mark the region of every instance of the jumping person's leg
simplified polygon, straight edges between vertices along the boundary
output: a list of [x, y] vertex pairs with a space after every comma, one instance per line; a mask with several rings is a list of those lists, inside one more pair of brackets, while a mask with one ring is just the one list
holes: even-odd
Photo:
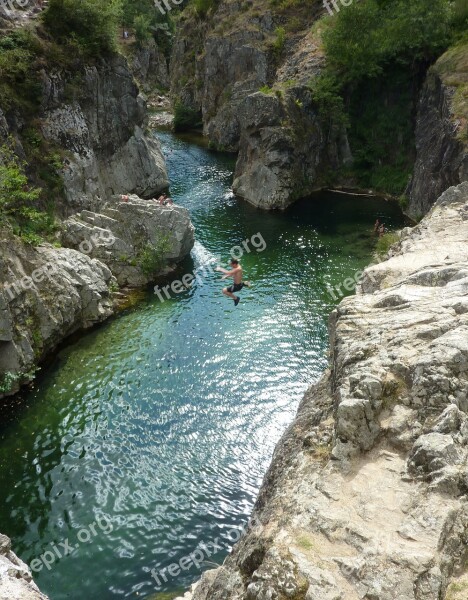
[[223, 294], [232, 299], [233, 299], [235, 306], [237, 306], [240, 301], [240, 297], [235, 296], [233, 292], [236, 290], [237, 292], [237, 286], [233, 285], [231, 286], [223, 289]]

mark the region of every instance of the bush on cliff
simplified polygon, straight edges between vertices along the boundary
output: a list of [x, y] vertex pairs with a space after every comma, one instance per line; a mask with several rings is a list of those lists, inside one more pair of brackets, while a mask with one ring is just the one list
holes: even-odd
[[201, 114], [193, 108], [188, 107], [178, 100], [174, 107], [174, 118], [173, 125], [175, 131], [185, 131], [198, 128], [202, 126], [202, 121]]
[[0, 38], [0, 105], [4, 113], [14, 108], [19, 108], [28, 113], [38, 105], [41, 94], [41, 87], [35, 67], [35, 58], [37, 54], [37, 39], [29, 29], [19, 29]]
[[14, 152], [7, 144], [0, 148], [0, 226], [10, 226], [15, 234], [30, 243], [36, 244], [42, 242], [42, 236], [51, 233], [54, 228], [54, 219], [46, 213], [40, 211], [37, 207], [40, 196], [42, 190], [30, 186], [24, 171], [24, 166]]
[[56, 41], [62, 44], [76, 45], [85, 57], [95, 57], [108, 54], [116, 49], [116, 39], [119, 16], [122, 10], [120, 2], [111, 0], [49, 0], [49, 5], [43, 16], [44, 25]]

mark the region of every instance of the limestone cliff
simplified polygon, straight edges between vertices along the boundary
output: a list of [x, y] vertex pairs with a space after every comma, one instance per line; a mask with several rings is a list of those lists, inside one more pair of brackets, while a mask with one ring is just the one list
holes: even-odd
[[[187, 211], [180, 207], [162, 207], [133, 194], [124, 204], [119, 195], [137, 191], [140, 196], [151, 196], [168, 187], [167, 172], [159, 143], [154, 134], [145, 135], [146, 107], [125, 58], [115, 53], [86, 64], [80, 59], [76, 72], [60, 67], [49, 55], [40, 73], [39, 95], [41, 99], [32, 117], [21, 104], [3, 107], [0, 97], [0, 146], [7, 142], [24, 163], [21, 167], [33, 182], [42, 169], [38, 149], [61, 149], [53, 165], [63, 185], [63, 195], [48, 190], [46, 178], [39, 181], [43, 191], [36, 208], [43, 211], [54, 200], [58, 232], [47, 239], [55, 243], [34, 247], [14, 236], [11, 221], [2, 220], [0, 232], [0, 397], [16, 392], [22, 384], [31, 380], [38, 365], [56, 346], [71, 334], [108, 318], [115, 310], [113, 294], [120, 286], [142, 286], [168, 270], [189, 253], [193, 244], [193, 228]], [[21, 15], [15, 15], [1, 25], [7, 31], [18, 25]]]
[[33, 580], [31, 572], [27, 565], [23, 562], [12, 552], [10, 539], [0, 533], [0, 600], [48, 600], [48, 597], [40, 592]]
[[80, 82], [80, 92], [76, 101], [68, 102], [66, 98], [67, 77], [60, 73], [43, 73], [43, 115], [41, 119], [41, 128], [45, 138], [68, 152], [61, 173], [64, 182], [68, 213], [81, 209], [96, 209], [110, 195], [118, 193], [135, 193], [144, 197], [153, 195], [168, 187], [169, 183], [162, 153], [156, 136], [145, 136], [146, 109], [144, 101], [140, 96], [126, 61], [122, 56], [116, 55], [97, 66], [85, 67]]
[[32, 379], [37, 366], [58, 344], [72, 333], [89, 327], [111, 316], [115, 309], [112, 294], [120, 286], [134, 287], [143, 286], [162, 273], [168, 272], [189, 253], [194, 243], [194, 231], [187, 210], [178, 206], [163, 207], [131, 195], [127, 202], [111, 198], [99, 214], [84, 210], [63, 223], [62, 248], [45, 245], [35, 248], [25, 244], [4, 232], [0, 246], [0, 395], [16, 392], [20, 385]]
[[468, 517], [466, 466], [468, 454], [468, 182], [447, 190], [417, 228], [405, 230], [385, 261], [366, 270], [356, 296], [344, 299], [330, 318], [331, 366], [319, 383], [307, 392], [296, 418], [277, 447], [253, 512], [253, 524], [220, 569], [206, 572], [193, 591], [184, 597], [196, 600], [262, 600], [269, 598], [304, 600], [443, 600], [465, 600], [468, 593], [467, 549]]
[[319, 37], [310, 27], [323, 8], [320, 2], [295, 6], [294, 19], [260, 0], [243, 4], [230, 0], [222, 0], [211, 18], [201, 23], [193, 11], [187, 10], [183, 13], [171, 59], [171, 90], [176, 101], [202, 113], [205, 134], [215, 148], [239, 152], [233, 187], [236, 194], [262, 208], [285, 208], [297, 199], [305, 196], [322, 185], [328, 171], [346, 164], [351, 157], [345, 129], [337, 123], [323, 122], [320, 118], [309, 87], [310, 80], [319, 73], [324, 60]]
[[408, 211], [411, 216], [418, 218], [425, 214], [444, 190], [451, 185], [455, 185], [468, 179], [468, 44], [464, 43], [448, 50], [429, 71], [421, 95], [416, 130], [417, 158], [412, 182], [410, 186]]

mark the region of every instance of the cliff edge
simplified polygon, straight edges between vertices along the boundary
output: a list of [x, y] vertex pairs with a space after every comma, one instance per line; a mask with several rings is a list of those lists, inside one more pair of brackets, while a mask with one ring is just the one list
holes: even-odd
[[321, 381], [306, 393], [295, 419], [277, 447], [254, 510], [252, 526], [220, 568], [206, 573], [188, 596], [194, 600], [262, 600], [268, 598], [303, 600], [407, 600], [466, 599], [468, 592], [468, 517], [466, 465], [468, 450], [468, 182], [447, 190], [417, 228], [404, 230], [385, 262], [367, 268], [356, 296], [344, 299], [330, 318], [331, 364]]

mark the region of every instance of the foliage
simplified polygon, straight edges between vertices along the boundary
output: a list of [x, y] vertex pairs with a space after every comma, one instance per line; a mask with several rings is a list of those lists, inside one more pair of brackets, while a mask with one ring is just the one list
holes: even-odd
[[318, 106], [320, 114], [329, 120], [346, 125], [348, 124], [348, 119], [345, 112], [344, 102], [341, 93], [341, 85], [337, 77], [331, 71], [325, 71], [310, 81], [309, 86], [312, 92], [313, 97]]
[[17, 106], [27, 112], [29, 112], [39, 105], [41, 89], [37, 71], [34, 67], [34, 60], [37, 50], [37, 42], [32, 32], [27, 29], [21, 29], [11, 32], [0, 39], [0, 105], [5, 112]]
[[378, 239], [376, 247], [376, 251], [377, 255], [381, 257], [386, 255], [390, 249], [392, 245], [399, 241], [399, 237], [397, 233], [393, 232], [390, 232], [385, 234]]
[[217, 3], [217, 0], [192, 0], [193, 5], [198, 16], [202, 18], [206, 17], [208, 13], [212, 10]]
[[24, 172], [24, 166], [8, 145], [3, 145], [0, 149], [0, 224], [12, 227], [14, 233], [30, 243], [37, 244], [42, 241], [42, 234], [52, 232], [54, 228], [53, 218], [45, 212], [41, 212], [37, 207], [41, 191], [29, 185], [28, 180]]
[[61, 0], [49, 0], [49, 6], [43, 14], [43, 21], [46, 28], [56, 41], [62, 44], [74, 46], [86, 57], [97, 57], [111, 53], [116, 49], [116, 39], [117, 25], [122, 9], [120, 3], [112, 0]]
[[151, 38], [151, 29], [150, 31], [151, 22], [150, 18], [142, 14], [135, 17], [133, 24], [135, 31], [135, 37], [138, 45], [141, 46]]
[[402, 67], [387, 68], [385, 80], [366, 79], [348, 95], [348, 112], [350, 124], [349, 137], [354, 159], [352, 172], [360, 187], [369, 188], [399, 196], [405, 191], [415, 158], [413, 92], [412, 76]]
[[464, 33], [465, 37], [466, 37], [468, 29], [468, 0], [454, 0], [452, 5], [451, 18], [451, 24], [453, 28], [456, 32]]
[[285, 31], [284, 27], [277, 27], [275, 30], [275, 39], [272, 45], [274, 53], [278, 58], [282, 54], [285, 44]]
[[176, 101], [174, 108], [174, 131], [184, 131], [201, 127], [202, 125], [202, 121], [201, 114], [196, 110], [185, 105], [181, 101]]
[[409, 205], [409, 197], [404, 194], [402, 194], [399, 199], [398, 201], [401, 209], [403, 210], [401, 211], [406, 211]]
[[145, 275], [150, 276], [158, 274], [165, 264], [167, 255], [170, 250], [171, 246], [169, 235], [165, 234], [160, 237], [157, 242], [156, 245], [148, 244], [140, 255], [138, 262], [139, 265]]
[[[147, 41], [153, 38], [161, 50], [168, 56], [170, 51], [172, 40], [172, 35], [175, 31], [175, 27], [172, 15], [182, 8], [182, 5], [176, 6], [170, 11], [161, 12], [157, 8], [152, 0], [113, 0], [116, 2], [121, 2], [121, 9], [118, 15], [118, 21], [123, 29], [134, 29], [136, 41], [139, 46], [143, 46]], [[164, 4], [160, 5], [164, 8]]]
[[333, 19], [332, 26], [327, 28], [323, 35], [325, 48], [329, 63], [339, 76], [343, 83], [354, 83], [363, 78], [375, 77], [382, 73], [386, 64], [393, 61], [411, 65], [415, 63], [431, 61], [447, 46], [450, 40], [450, 6], [447, 0], [433, 0], [429, 3], [425, 0], [361, 0], [340, 11]]
[[0, 394], [4, 394], [9, 393], [13, 389], [14, 385], [20, 378], [20, 374], [9, 371], [7, 371], [0, 376]]

